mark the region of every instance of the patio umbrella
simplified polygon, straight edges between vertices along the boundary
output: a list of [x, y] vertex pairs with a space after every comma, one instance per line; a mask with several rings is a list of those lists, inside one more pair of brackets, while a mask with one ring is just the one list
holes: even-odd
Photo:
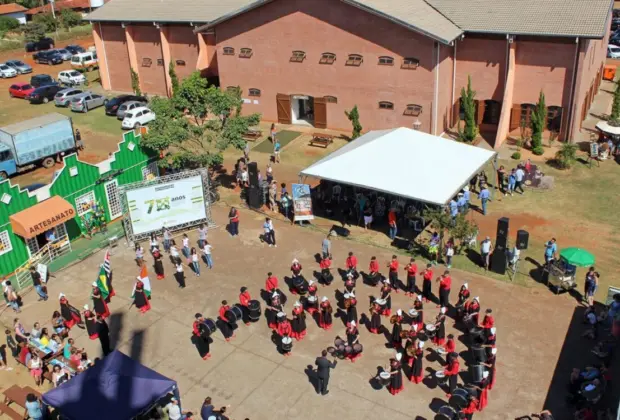
[[607, 123], [609, 122], [605, 121], [600, 121], [596, 124], [596, 128], [597, 128], [606, 133], [614, 135], [620, 135], [620, 127], [613, 126]]
[[570, 265], [585, 267], [594, 265], [595, 261], [595, 257], [591, 253], [586, 250], [576, 247], [569, 247], [571, 248], [566, 248], [560, 251], [560, 256], [566, 260]]

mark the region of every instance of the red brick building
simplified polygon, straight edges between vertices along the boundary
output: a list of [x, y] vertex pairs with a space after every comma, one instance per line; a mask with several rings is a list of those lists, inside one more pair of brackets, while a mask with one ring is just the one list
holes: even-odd
[[180, 78], [197, 69], [218, 81], [223, 89], [239, 86], [246, 101], [245, 112], [260, 112], [265, 120], [341, 129], [351, 127], [344, 112], [358, 105], [364, 130], [414, 126], [438, 136], [458, 122], [460, 91], [471, 77], [477, 100], [477, 117], [481, 130], [495, 137], [495, 146], [501, 144], [509, 132], [518, 130], [522, 120], [527, 121], [541, 90], [545, 93], [549, 114], [548, 129], [569, 140], [581, 126], [600, 83], [606, 52], [612, 0], [226, 0], [113, 0], [87, 17], [93, 22], [104, 88], [119, 91], [131, 91], [130, 67], [139, 74], [142, 91], [163, 96], [171, 92], [167, 63], [174, 61]]

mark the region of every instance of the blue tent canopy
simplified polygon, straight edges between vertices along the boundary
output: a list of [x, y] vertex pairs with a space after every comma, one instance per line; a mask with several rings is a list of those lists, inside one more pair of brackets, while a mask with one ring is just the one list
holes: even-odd
[[176, 382], [146, 367], [119, 351], [114, 351], [90, 368], [54, 389], [44, 394], [43, 399], [44, 403], [59, 410], [63, 416], [71, 420], [87, 419], [92, 420], [129, 420], [141, 413], [148, 408], [161, 397], [176, 388]]

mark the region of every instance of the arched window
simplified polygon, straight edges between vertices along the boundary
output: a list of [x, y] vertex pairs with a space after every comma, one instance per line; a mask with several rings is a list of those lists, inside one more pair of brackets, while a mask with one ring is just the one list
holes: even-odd
[[185, 66], [186, 64], [185, 60], [179, 60], [181, 59], [177, 60], [176, 61], [176, 65], [179, 66]]
[[422, 112], [423, 107], [421, 105], [413, 104], [408, 104], [404, 112], [404, 115], [413, 116], [419, 116]]
[[484, 112], [482, 122], [484, 124], [488, 124], [495, 125], [499, 124], [500, 117], [501, 111], [501, 103], [497, 101], [493, 100], [484, 100]]
[[394, 105], [392, 102], [384, 101], [380, 101], [379, 104], [379, 109], [392, 110], [394, 109]]
[[223, 50], [223, 55], [234, 55], [235, 53], [235, 52], [234, 48], [230, 47], [224, 47]]
[[348, 58], [345, 64], [348, 66], [359, 66], [363, 63], [363, 59], [362, 55], [356, 54], [349, 54]]
[[547, 122], [546, 126], [549, 131], [559, 133], [561, 129], [562, 121], [562, 114], [563, 108], [558, 106], [549, 106], [547, 109]]
[[531, 123], [531, 115], [535, 108], [535, 104], [528, 103], [520, 104], [521, 108], [520, 125], [525, 125], [525, 127], [530, 127]]
[[328, 64], [330, 65], [334, 63], [336, 59], [336, 55], [332, 53], [326, 52], [324, 53], [323, 53], [321, 58], [319, 64]]
[[249, 96], [254, 97], [260, 97], [261, 95], [261, 90], [256, 88], [250, 88], [248, 91]]
[[164, 64], [164, 60], [162, 59], [157, 59], [157, 65], [159, 66], [163, 66]]
[[290, 62], [299, 62], [299, 63], [303, 62], [306, 57], [306, 53], [303, 51], [293, 51], [290, 60]]
[[251, 58], [253, 54], [253, 52], [251, 48], [241, 48], [240, 51], [239, 57], [242, 58]]
[[415, 58], [411, 57], [408, 57], [403, 59], [403, 63], [401, 67], [403, 69], [417, 69], [419, 65], [419, 60]]
[[327, 103], [337, 103], [337, 97], [333, 96], [325, 96], [324, 98]]
[[380, 65], [393, 66], [394, 64], [394, 59], [393, 57], [385, 56], [381, 56], [378, 60], [378, 64]]
[[142, 67], [151, 67], [152, 63], [152, 59], [150, 58], [143, 58], [142, 63]]

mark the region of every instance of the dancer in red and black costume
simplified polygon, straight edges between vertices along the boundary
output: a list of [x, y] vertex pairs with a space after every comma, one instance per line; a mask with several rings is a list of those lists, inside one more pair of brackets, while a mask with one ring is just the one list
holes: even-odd
[[388, 278], [393, 289], [397, 294], [399, 291], [399, 282], [398, 278], [399, 262], [397, 256], [393, 255], [390, 261], [387, 265], [388, 269], [389, 269], [389, 273]]
[[162, 256], [160, 251], [159, 248], [155, 248], [152, 250], [152, 254], [154, 259], [154, 269], [157, 276], [157, 279], [160, 280], [165, 278], [164, 267], [162, 261]]
[[496, 377], [496, 360], [497, 348], [491, 348], [491, 355], [489, 356], [484, 364], [488, 370], [489, 374], [489, 385], [488, 390], [492, 390], [495, 385]]
[[446, 307], [446, 308], [450, 305], [449, 298], [451, 287], [452, 281], [450, 273], [447, 269], [440, 277], [438, 280], [439, 284], [439, 307]]
[[345, 266], [347, 271], [347, 273], [351, 273], [355, 279], [357, 276], [357, 266], [358, 262], [357, 258], [354, 254], [353, 252], [349, 252], [347, 258], [345, 262]]
[[445, 328], [446, 314], [447, 310], [446, 307], [442, 307], [435, 321], [436, 333], [433, 339], [433, 343], [439, 346], [444, 346], [446, 339], [446, 333]]
[[94, 312], [98, 315], [103, 319], [106, 319], [110, 314], [110, 312], [107, 304], [101, 293], [101, 292], [95, 281], [92, 285], [93, 286], [91, 296], [93, 302], [93, 306]]
[[235, 338], [232, 322], [227, 318], [226, 313], [230, 308], [226, 300], [223, 300], [220, 307], [219, 311], [220, 329], [226, 341], [229, 342], [231, 338]]
[[283, 311], [283, 305], [280, 299], [280, 295], [275, 289], [271, 296], [270, 303], [267, 307], [265, 311], [265, 315], [267, 319], [269, 328], [273, 330], [277, 329], [277, 314]]
[[425, 303], [430, 301], [432, 296], [432, 284], [433, 272], [431, 264], [427, 264], [426, 268], [421, 274], [423, 278], [422, 296]]
[[349, 272], [347, 275], [345, 282], [345, 291], [349, 293], [354, 293], [356, 284], [356, 281], [353, 274]]
[[266, 280], [265, 286], [265, 290], [270, 294], [274, 293], [273, 292], [278, 290], [278, 278], [271, 273], [273, 272], [268, 272], [267, 275], [268, 276]]
[[195, 319], [193, 323], [193, 331], [192, 340], [200, 356], [203, 360], [207, 360], [211, 357], [210, 352], [210, 347], [209, 340], [210, 332], [205, 324], [205, 319], [201, 313], [195, 313]]
[[396, 353], [395, 358], [390, 360], [390, 376], [391, 374], [390, 384], [388, 387], [389, 392], [393, 395], [396, 395], [401, 392], [404, 388], [403, 380], [402, 375], [402, 367], [401, 363], [402, 355], [401, 353]]
[[461, 413], [465, 415], [465, 419], [467, 420], [471, 420], [473, 419], [473, 415], [477, 410], [478, 412], [479, 401], [475, 396], [470, 394], [468, 398], [467, 406], [462, 409]]
[[470, 297], [471, 293], [468, 287], [468, 283], [464, 283], [461, 287], [459, 291], [457, 304], [455, 305], [456, 311], [457, 320], [463, 319], [464, 311], [464, 306]]
[[372, 255], [369, 265], [369, 272], [368, 277], [370, 282], [372, 286], [377, 286], [381, 280], [381, 276], [379, 272], [379, 264], [376, 257]]
[[301, 341], [305, 336], [307, 332], [307, 328], [305, 318], [306, 316], [303, 308], [300, 302], [296, 301], [293, 307], [292, 314], [292, 324], [291, 322], [292, 330], [291, 337], [296, 339], [297, 341]]
[[490, 384], [489, 375], [489, 371], [485, 371], [483, 374], [483, 378], [479, 386], [474, 386], [480, 390], [479, 397], [479, 402], [477, 410], [481, 412], [485, 409], [488, 404], [488, 391]]
[[143, 314], [147, 312], [151, 309], [150, 301], [144, 289], [144, 283], [140, 280], [136, 280], [135, 287], [133, 296], [134, 304], [140, 311]]
[[448, 334], [447, 336], [447, 340], [443, 346], [447, 353], [457, 352], [456, 351], [456, 345], [453, 334]]
[[407, 296], [413, 297], [416, 292], [416, 278], [418, 268], [414, 258], [411, 258], [409, 263], [405, 266], [405, 270], [407, 274], [407, 282], [405, 292]]
[[[285, 315], [278, 319], [277, 333], [280, 337], [280, 343], [282, 343], [282, 339], [286, 337], [291, 337], [293, 332], [291, 324]], [[282, 346], [281, 351], [285, 356], [289, 356], [292, 350], [285, 350]]]
[[394, 349], [398, 349], [402, 348], [402, 339], [401, 335], [402, 329], [403, 313], [401, 309], [397, 309], [396, 314], [389, 319], [392, 324], [391, 343]]
[[494, 327], [495, 326], [495, 322], [494, 318], [492, 314], [492, 308], [491, 310], [490, 308], [485, 311], [485, 315], [480, 326], [485, 329], [490, 329]]
[[331, 272], [331, 268], [332, 260], [330, 256], [326, 256], [328, 257], [323, 258], [320, 263], [321, 274], [323, 281], [325, 285], [330, 285], [333, 280], [333, 276]]
[[354, 293], [350, 292], [351, 293], [345, 293], [344, 298], [345, 296], [345, 306], [347, 311], [346, 320], [346, 325], [349, 326], [351, 322], [357, 323], [358, 319], [357, 306], [357, 300]]
[[84, 304], [84, 310], [82, 314], [84, 318], [84, 322], [86, 327], [86, 330], [91, 340], [95, 340], [99, 337], [98, 332], [96, 321], [96, 315], [93, 311], [89, 310], [89, 306]]
[[64, 294], [60, 292], [59, 298], [60, 308], [60, 312], [63, 318], [65, 327], [68, 329], [70, 329], [81, 322], [81, 318], [79, 310], [71, 305]]
[[[347, 344], [352, 347], [359, 343], [359, 331], [357, 327], [357, 322], [351, 322], [347, 327], [346, 331], [347, 339]], [[346, 357], [353, 362], [354, 362], [363, 355], [361, 352], [357, 353], [353, 351], [347, 354]]]
[[422, 295], [418, 295], [415, 300], [413, 304], [413, 310], [417, 311], [417, 315], [412, 319], [412, 325], [416, 324], [418, 332], [424, 330], [424, 312], [423, 299]]
[[382, 311], [382, 315], [387, 316], [391, 316], [391, 309], [392, 303], [391, 296], [392, 288], [389, 279], [386, 279], [382, 282], [384, 283], [381, 289], [381, 299], [385, 300], [386, 303]]
[[296, 258], [292, 260], [292, 264], [290, 269], [293, 277], [294, 278], [301, 276], [302, 266], [299, 261]]
[[370, 322], [368, 328], [371, 333], [376, 334], [381, 334], [382, 332], [381, 306], [376, 301], [371, 305], [370, 310]]
[[424, 377], [423, 363], [424, 357], [424, 350], [423, 352], [424, 342], [420, 340], [417, 344], [414, 356], [409, 359], [409, 365], [411, 368], [411, 373], [408, 380], [417, 384], [421, 383]]
[[312, 315], [318, 311], [319, 304], [318, 300], [317, 291], [318, 293], [318, 288], [314, 280], [310, 280], [308, 284], [308, 296], [305, 301], [306, 311]]
[[331, 304], [325, 295], [321, 300], [320, 306], [319, 317], [319, 326], [323, 329], [327, 330], [331, 329], [332, 325], [332, 314], [333, 310]]
[[455, 351], [454, 353], [448, 353], [447, 360], [447, 365], [444, 373], [448, 379], [449, 392], [448, 393], [448, 398], [452, 395], [457, 386], [458, 381], [458, 377], [460, 366], [458, 359], [458, 355]]
[[243, 314], [243, 318], [245, 325], [250, 325], [249, 312], [249, 308], [248, 308], [250, 300], [252, 300], [251, 297], [250, 293], [247, 291], [247, 287], [241, 287], [240, 291], [239, 300], [242, 310]]
[[475, 325], [477, 325], [479, 321], [480, 304], [479, 297], [474, 297], [471, 301], [467, 301], [464, 306], [464, 315], [470, 318], [471, 322]]

